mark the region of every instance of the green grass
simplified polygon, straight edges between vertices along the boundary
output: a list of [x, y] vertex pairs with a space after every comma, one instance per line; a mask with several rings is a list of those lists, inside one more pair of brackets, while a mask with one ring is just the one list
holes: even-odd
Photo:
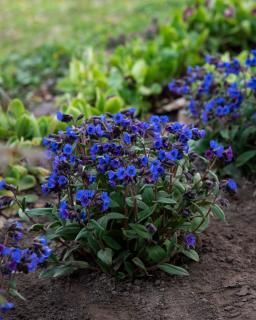
[[1, 0], [0, 23], [0, 57], [3, 58], [8, 55], [14, 53], [21, 53], [28, 52], [32, 49], [45, 43], [57, 43], [63, 45], [81, 49], [85, 46], [104, 47], [109, 36], [115, 36], [121, 33], [129, 33], [141, 31], [149, 25], [153, 17], [162, 19], [167, 19], [174, 7], [180, 5], [180, 1], [169, 0], [69, 0]]

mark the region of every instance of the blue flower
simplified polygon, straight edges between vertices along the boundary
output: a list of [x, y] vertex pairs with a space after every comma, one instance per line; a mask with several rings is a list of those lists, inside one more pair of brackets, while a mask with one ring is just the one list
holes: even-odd
[[237, 186], [236, 182], [232, 179], [228, 179], [227, 183], [226, 184], [227, 189], [229, 189], [231, 191], [235, 191], [237, 190]]
[[196, 238], [194, 234], [190, 233], [191, 234], [187, 234], [185, 237], [185, 241], [188, 248], [194, 248], [196, 244]]
[[114, 121], [118, 124], [122, 123], [123, 119], [124, 121], [124, 115], [122, 113], [118, 113], [113, 116]]
[[160, 120], [162, 123], [166, 123], [169, 122], [169, 117], [164, 115], [162, 116], [160, 116]]
[[211, 140], [210, 143], [210, 147], [213, 149], [217, 149], [219, 145], [217, 141], [215, 140]]
[[249, 81], [248, 80], [247, 87], [253, 90], [256, 90], [256, 77], [252, 77]]
[[44, 246], [48, 245], [47, 244], [47, 240], [45, 236], [38, 236], [36, 239]]
[[156, 115], [153, 115], [152, 117], [151, 115], [150, 122], [155, 123], [160, 123], [160, 117]]
[[59, 215], [61, 219], [65, 220], [69, 218], [68, 207], [68, 206], [66, 201], [62, 201], [60, 202], [59, 211]]
[[75, 132], [72, 127], [71, 128], [70, 126], [66, 128], [66, 130], [67, 136], [75, 139], [79, 136], [75, 133]]
[[177, 122], [174, 123], [167, 127], [167, 131], [171, 132], [172, 133], [177, 133], [182, 129], [183, 125]]
[[146, 156], [142, 156], [141, 158], [140, 156], [140, 161], [143, 167], [144, 166], [145, 168], [145, 165], [146, 167], [149, 161], [148, 157]]
[[165, 151], [161, 149], [160, 151], [159, 149], [158, 158], [161, 162], [162, 161], [164, 160], [166, 156]]
[[55, 178], [50, 176], [47, 183], [47, 187], [50, 189], [54, 189], [56, 185], [56, 183]]
[[129, 165], [126, 170], [126, 172], [127, 176], [131, 178], [135, 177], [137, 172], [135, 166], [131, 165]]
[[204, 80], [202, 84], [202, 89], [205, 94], [208, 94], [211, 86], [213, 82], [213, 73], [209, 73], [205, 75]]
[[95, 126], [93, 125], [88, 125], [87, 130], [86, 128], [87, 133], [91, 136], [95, 134]]
[[223, 114], [223, 108], [220, 106], [216, 108], [215, 111], [216, 116], [221, 117]]
[[118, 169], [116, 174], [119, 180], [123, 180], [125, 176], [126, 172], [125, 168], [121, 167]]
[[56, 115], [57, 116], [57, 120], [60, 121], [64, 120], [63, 119], [63, 113], [59, 111], [58, 111]]
[[110, 203], [110, 199], [108, 193], [106, 192], [102, 192], [101, 198], [103, 202], [102, 209], [104, 211], [106, 211], [109, 207]]
[[166, 156], [168, 160], [173, 161], [177, 160], [179, 153], [180, 152], [176, 149], [175, 149], [171, 150], [172, 151], [166, 153]]
[[117, 169], [119, 167], [120, 163], [121, 162], [117, 159], [113, 159], [110, 161], [110, 165], [113, 169]]
[[5, 180], [1, 180], [0, 183], [0, 190], [1, 190], [5, 189], [6, 185], [6, 184]]
[[18, 248], [14, 248], [12, 251], [11, 256], [12, 260], [17, 263], [19, 263], [21, 261], [22, 255], [22, 250]]
[[206, 111], [202, 113], [201, 117], [204, 124], [206, 124], [208, 121], [208, 111], [207, 113]]
[[124, 132], [123, 135], [123, 141], [127, 144], [131, 144], [131, 136], [126, 132]]
[[95, 133], [96, 131], [97, 136], [102, 137], [104, 134], [104, 130], [103, 132], [101, 124], [97, 124], [95, 128]]
[[163, 145], [162, 138], [158, 137], [154, 142], [153, 147], [157, 149], [160, 149]]
[[188, 107], [192, 115], [193, 117], [194, 115], [194, 117], [198, 115], [198, 113], [196, 109], [196, 103], [194, 99], [191, 99], [189, 103]]
[[64, 154], [68, 155], [72, 154], [73, 148], [71, 144], [65, 144], [65, 147], [64, 145], [63, 150]]
[[68, 180], [66, 176], [61, 175], [60, 177], [59, 175], [58, 182], [59, 185], [63, 185], [67, 184]]
[[91, 146], [90, 151], [90, 153], [93, 157], [94, 155], [94, 160], [95, 158], [95, 156], [99, 150], [98, 144], [96, 143], [95, 143]]
[[14, 304], [12, 303], [6, 302], [8, 303], [0, 304], [0, 310], [4, 312], [6, 312], [14, 308]]
[[108, 172], [108, 176], [109, 180], [113, 180], [114, 179], [116, 175], [114, 171], [111, 170]]

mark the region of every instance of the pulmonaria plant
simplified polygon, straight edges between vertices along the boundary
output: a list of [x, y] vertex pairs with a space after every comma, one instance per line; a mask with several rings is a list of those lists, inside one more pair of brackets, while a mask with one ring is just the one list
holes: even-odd
[[[256, 62], [256, 50], [252, 50], [245, 60], [241, 63], [239, 59], [225, 60], [209, 56], [206, 57], [206, 65], [203, 67], [188, 68], [186, 76], [181, 79], [172, 81], [169, 85], [169, 89], [176, 95], [182, 95], [186, 97], [188, 101], [188, 114], [196, 125], [206, 129], [206, 138], [201, 146], [202, 151], [205, 151], [211, 140], [215, 140], [226, 148], [231, 145], [234, 151], [235, 162], [236, 168], [241, 168], [246, 169], [252, 172], [256, 172], [256, 168], [254, 164], [256, 157], [256, 76], [255, 72]], [[233, 173], [237, 173], [233, 165], [226, 168], [226, 172]]]
[[[219, 196], [221, 186], [216, 175], [210, 170], [212, 161], [204, 160], [206, 164], [201, 174], [196, 170], [195, 162], [200, 160], [197, 154], [190, 152], [190, 141], [203, 139], [206, 131], [178, 123], [169, 123], [167, 117], [152, 116], [149, 121], [140, 121], [134, 117], [135, 110], [131, 109], [114, 115], [95, 116], [79, 124], [69, 126], [65, 131], [50, 135], [43, 140], [48, 149], [48, 156], [52, 164], [52, 171], [43, 187], [43, 193], [57, 195], [51, 207], [31, 210], [26, 213], [31, 216], [45, 215], [51, 219], [44, 227], [47, 237], [63, 245], [62, 250], [58, 250], [59, 258], [54, 260], [52, 266], [43, 272], [42, 276], [58, 276], [70, 273], [78, 268], [87, 268], [107, 272], [120, 278], [138, 276], [148, 274], [157, 268], [171, 274], [188, 275], [187, 271], [178, 265], [183, 254], [197, 262], [199, 258], [196, 249], [200, 235], [207, 227], [212, 214], [223, 220], [225, 215], [218, 204], [221, 200]], [[72, 121], [67, 116], [58, 114], [59, 120]]]
[[[23, 226], [21, 222], [11, 222], [2, 231], [3, 241], [0, 245], [0, 312], [0, 319], [2, 319], [1, 314], [3, 315], [8, 311], [14, 308], [14, 304], [8, 300], [12, 297], [16, 297], [24, 299], [16, 289], [15, 278], [16, 274], [21, 272], [27, 274], [35, 271], [38, 265], [42, 265], [51, 254], [51, 250], [47, 245], [47, 241], [45, 237], [36, 237], [31, 243], [31, 240], [27, 241], [24, 235], [25, 228]], [[7, 185], [4, 181], [1, 181], [1, 186], [7, 188], [12, 187]]]

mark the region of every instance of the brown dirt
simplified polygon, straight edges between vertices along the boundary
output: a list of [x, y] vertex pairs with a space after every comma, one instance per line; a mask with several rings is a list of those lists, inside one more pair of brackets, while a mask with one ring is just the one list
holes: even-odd
[[106, 275], [83, 274], [69, 279], [47, 281], [37, 280], [36, 275], [32, 277], [22, 275], [18, 280], [18, 285], [22, 293], [27, 297], [27, 302], [17, 301], [15, 310], [11, 311], [5, 318], [11, 320], [64, 320], [68, 319], [91, 320], [141, 320], [223, 320], [227, 319], [242, 320], [256, 320], [256, 243], [255, 232], [256, 228], [255, 187], [251, 183], [247, 182], [241, 187], [238, 199], [232, 203], [226, 213], [227, 218], [225, 224], [214, 220], [203, 238], [200, 263], [193, 263], [189, 265], [190, 277], [182, 278], [172, 277], [159, 273], [152, 278], [137, 280], [133, 283], [125, 282], [119, 283]]

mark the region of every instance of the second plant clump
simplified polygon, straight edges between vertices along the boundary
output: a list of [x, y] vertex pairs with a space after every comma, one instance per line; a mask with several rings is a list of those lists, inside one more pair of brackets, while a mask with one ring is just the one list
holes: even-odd
[[[152, 116], [149, 121], [141, 121], [135, 118], [133, 108], [121, 113], [110, 115], [95, 116], [79, 124], [82, 118], [74, 120], [71, 116], [59, 113], [58, 119], [65, 122], [74, 122], [67, 129], [44, 139], [44, 143], [48, 148], [48, 155], [52, 163], [52, 172], [43, 187], [43, 192], [56, 194], [56, 200], [50, 208], [34, 209], [25, 213], [31, 216], [46, 215], [52, 220], [43, 227], [48, 238], [61, 242], [63, 246], [63, 252], [43, 274], [43, 276], [58, 276], [70, 273], [78, 268], [87, 268], [107, 272], [121, 278], [148, 274], [157, 268], [171, 274], [188, 275], [188, 271], [178, 266], [182, 254], [198, 262], [199, 258], [195, 250], [200, 234], [208, 227], [210, 215], [214, 215], [224, 221], [224, 214], [220, 206], [224, 200], [220, 198], [220, 191], [222, 187], [230, 190], [228, 182], [219, 182], [217, 176], [210, 170], [214, 157], [209, 161], [190, 151], [189, 142], [203, 138], [206, 131], [177, 123], [169, 123], [167, 117]], [[202, 173], [198, 172], [195, 163], [201, 161]]]
[[[200, 145], [199, 151], [206, 151], [206, 156], [211, 156], [211, 151], [215, 149], [219, 142], [227, 148], [230, 144], [233, 148], [235, 157], [235, 162], [225, 167], [224, 172], [233, 175], [243, 172], [251, 173], [255, 173], [256, 145], [256, 109], [255, 105], [256, 81], [255, 73], [256, 61], [256, 50], [252, 50], [248, 56], [242, 55], [238, 58], [230, 59], [226, 57], [221, 58], [208, 56], [206, 58], [206, 65], [202, 67], [188, 68], [187, 75], [181, 79], [172, 81], [169, 85], [169, 89], [174, 93], [178, 95], [184, 95], [188, 100], [188, 114], [194, 123], [200, 127], [206, 129], [206, 137]], [[211, 140], [211, 150], [206, 150], [209, 146]]]

